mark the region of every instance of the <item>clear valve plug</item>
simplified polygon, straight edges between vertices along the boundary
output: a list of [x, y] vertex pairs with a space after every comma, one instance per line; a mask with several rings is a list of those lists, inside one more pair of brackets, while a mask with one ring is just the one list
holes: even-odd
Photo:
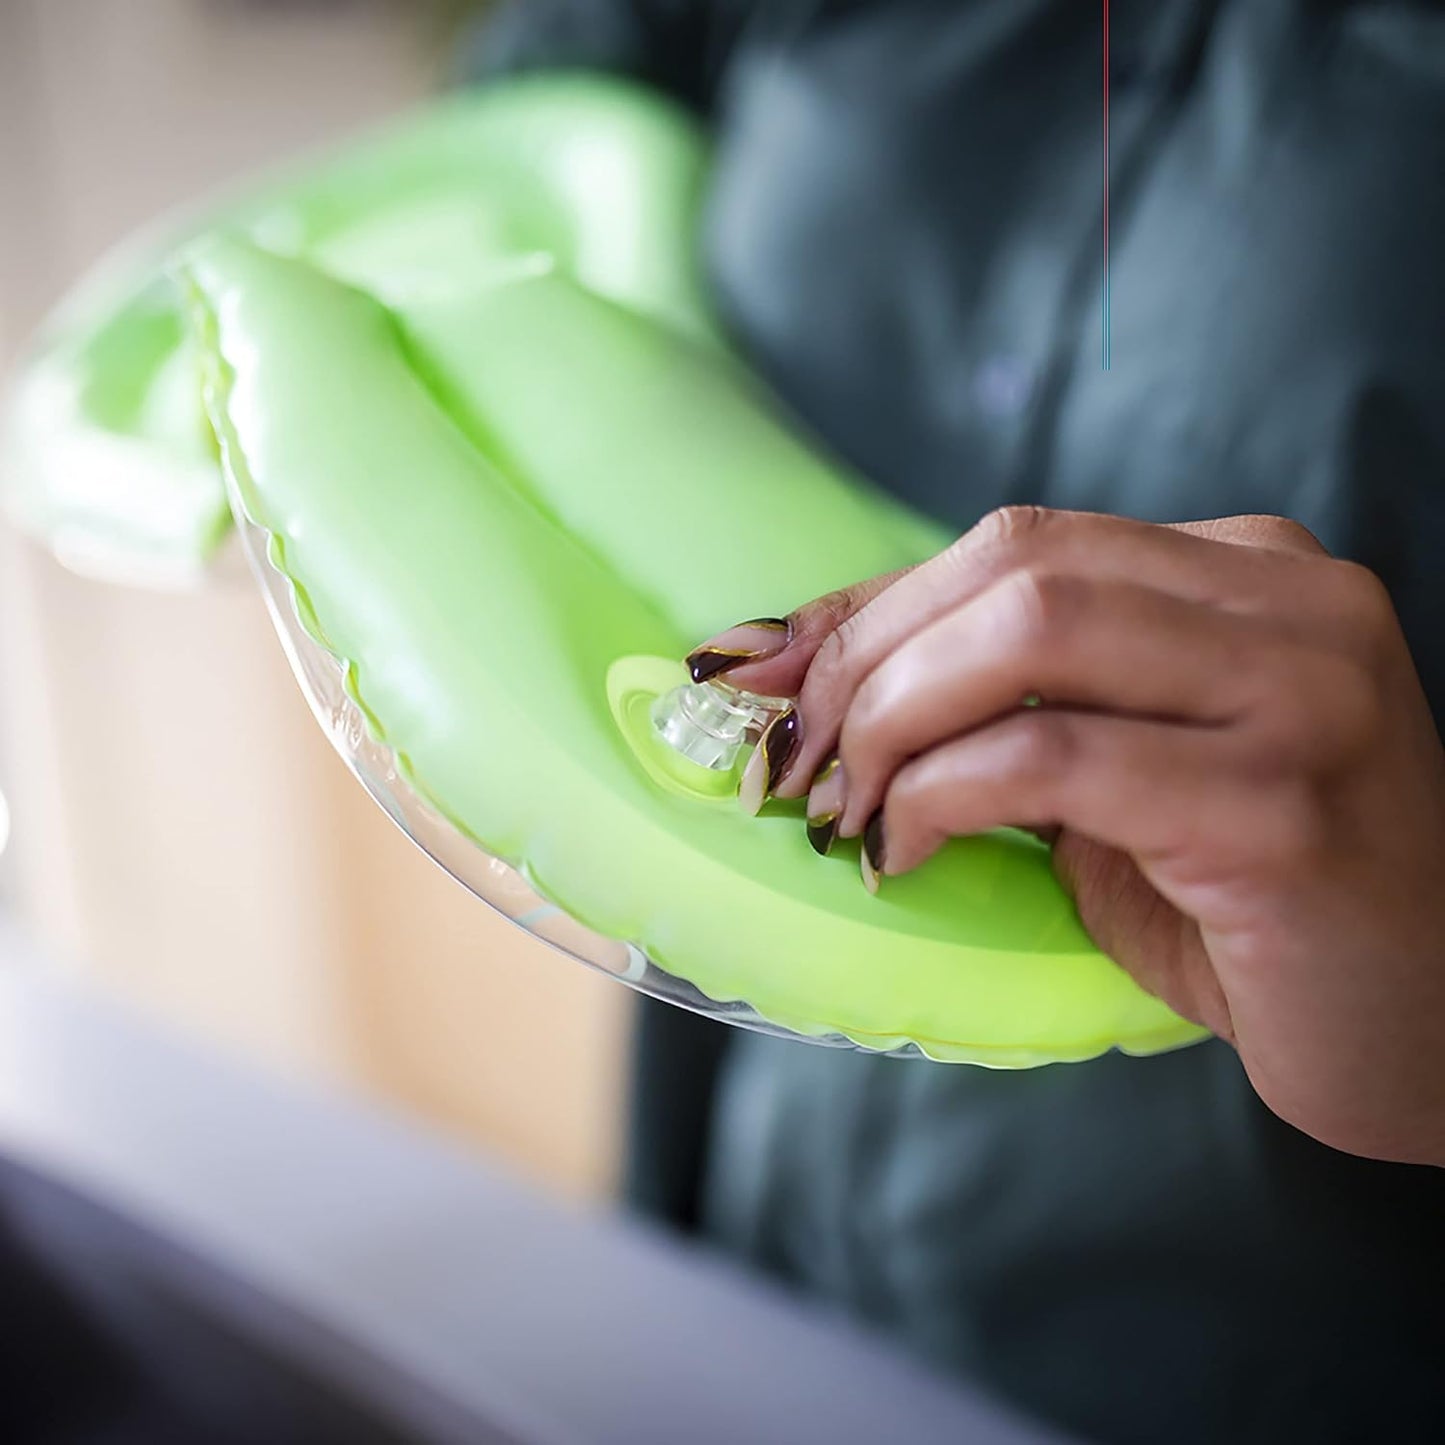
[[755, 744], [769, 721], [787, 705], [787, 700], [754, 694], [715, 679], [700, 683], [689, 683], [657, 698], [652, 707], [651, 718], [656, 732], [672, 748], [690, 761], [712, 770], [729, 771], [736, 766], [741, 751]]

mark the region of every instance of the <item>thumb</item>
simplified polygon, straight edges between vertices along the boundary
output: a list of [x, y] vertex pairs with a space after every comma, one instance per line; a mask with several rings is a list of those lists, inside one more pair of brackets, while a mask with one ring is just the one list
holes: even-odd
[[829, 635], [907, 572], [903, 569], [848, 586], [804, 604], [784, 618], [759, 618], [736, 624], [703, 642], [685, 658], [694, 681], [702, 681], [725, 674], [730, 684], [768, 696], [793, 697], [799, 690], [812, 659]]

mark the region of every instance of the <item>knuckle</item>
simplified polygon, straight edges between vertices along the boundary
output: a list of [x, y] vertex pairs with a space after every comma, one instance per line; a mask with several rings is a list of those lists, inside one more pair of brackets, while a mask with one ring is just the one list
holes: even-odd
[[1312, 531], [1294, 519], [1272, 514], [1262, 514], [1249, 519], [1254, 533], [1255, 545], [1268, 549], [1304, 553], [1324, 554], [1326, 549]]
[[1352, 561], [1342, 560], [1334, 563], [1333, 568], [1354, 608], [1361, 616], [1381, 625], [1394, 625], [1395, 614], [1393, 601], [1386, 585], [1376, 573], [1365, 565]]
[[825, 633], [825, 642], [848, 624], [857, 613], [863, 603], [862, 586], [853, 586], [830, 594], [817, 600], [812, 606], [809, 624], [813, 631]]
[[1072, 723], [1066, 716], [1044, 710], [1036, 710], [1013, 720], [1007, 728], [1007, 740], [1000, 763], [1003, 771], [1016, 780], [1028, 782], [1046, 782], [1068, 775], [1077, 764], [1081, 742]]
[[853, 613], [841, 622], [830, 638], [825, 657], [820, 656], [824, 662], [824, 674], [846, 691], [852, 691], [863, 682], [869, 667], [870, 643], [870, 624], [866, 610]]
[[903, 764], [915, 751], [919, 739], [916, 729], [916, 712], [910, 705], [914, 669], [896, 655], [863, 677], [849, 703], [839, 733], [838, 750], [852, 787], [866, 792], [882, 784], [897, 765]]
[[1345, 660], [1332, 660], [1324, 686], [1328, 694], [1328, 703], [1323, 712], [1325, 723], [1322, 733], [1326, 761], [1352, 762], [1373, 749], [1387, 729], [1387, 709], [1377, 681], [1371, 671]]
[[1353, 562], [1337, 562], [1331, 569], [1342, 612], [1349, 618], [1352, 632], [1359, 638], [1363, 655], [1374, 664], [1392, 655], [1400, 630], [1393, 599], [1383, 581], [1367, 567]]
[[906, 764], [897, 772], [889, 786], [884, 803], [884, 826], [890, 849], [906, 849], [911, 856], [930, 853], [950, 837], [945, 801], [947, 793], [928, 757], [923, 757]]
[[986, 514], [960, 542], [991, 548], [1012, 546], [1035, 537], [1053, 521], [1056, 515], [1047, 508], [1034, 505], [1011, 505], [998, 508]]
[[1012, 572], [1001, 585], [1004, 628], [1013, 646], [1033, 652], [1067, 645], [1067, 639], [1076, 627], [1089, 600], [1090, 587], [1080, 579], [1026, 567]]
[[1386, 709], [1379, 685], [1371, 670], [1357, 659], [1335, 652], [1311, 652], [1297, 658], [1287, 672], [1288, 681], [1275, 684], [1275, 694], [1260, 734], [1255, 770], [1263, 780], [1275, 780], [1295, 774], [1311, 774], [1354, 760], [1377, 743], [1386, 723]]
[[844, 738], [862, 740], [886, 732], [891, 721], [899, 711], [900, 696], [906, 689], [904, 679], [899, 677], [897, 664], [891, 659], [862, 678], [854, 694], [843, 729]]
[[1327, 808], [1315, 789], [1301, 780], [1290, 785], [1273, 789], [1267, 805], [1259, 811], [1249, 835], [1255, 868], [1276, 877], [1312, 872], [1328, 850], [1332, 832]]
[[816, 639], [821, 647], [839, 632], [848, 629], [904, 575], [904, 571], [863, 580], [816, 598], [794, 612], [790, 618], [795, 634], [805, 634]]
[[1277, 678], [1269, 680], [1270, 696], [1252, 728], [1241, 765], [1251, 784], [1257, 789], [1270, 789], [1288, 783], [1306, 773], [1311, 732], [1316, 724], [1313, 705], [1295, 680], [1283, 685]]
[[842, 619], [824, 639], [808, 669], [807, 684], [809, 691], [833, 692], [849, 677], [856, 664], [860, 629], [856, 619], [857, 613]]
[[838, 751], [851, 784], [856, 788], [862, 786], [879, 766], [894, 753], [892, 738], [896, 728], [893, 714], [880, 687], [869, 677], [860, 687], [845, 715], [839, 734]]
[[1194, 524], [1185, 524], [1185, 529], [1212, 540], [1267, 551], [1314, 555], [1327, 555], [1327, 550], [1309, 529], [1290, 518], [1273, 514], [1249, 513], [1228, 516]]

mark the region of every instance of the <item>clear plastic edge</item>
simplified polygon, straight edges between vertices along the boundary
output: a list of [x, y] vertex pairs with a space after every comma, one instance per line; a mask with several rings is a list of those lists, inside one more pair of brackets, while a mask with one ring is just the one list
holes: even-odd
[[1050, 1063], [1082, 1062], [1113, 1051], [1137, 1057], [1176, 1051], [1208, 1039], [1208, 1031], [1181, 1020], [1153, 1032], [1124, 1040], [1098, 1040], [1043, 1056], [1036, 1047], [1009, 1048], [892, 1036], [873, 1039], [827, 1027], [790, 1026], [762, 1015], [744, 999], [714, 999], [691, 982], [661, 967], [634, 942], [593, 931], [535, 888], [517, 867], [488, 851], [431, 805], [405, 778], [393, 749], [375, 736], [362, 709], [346, 690], [344, 663], [305, 629], [297, 610], [294, 582], [270, 560], [271, 533], [248, 517], [229, 467], [223, 467], [239, 548], [263, 596], [271, 620], [307, 705], [344, 763], [389, 818], [422, 853], [487, 906], [542, 943], [591, 970], [612, 976], [640, 993], [714, 1020], [774, 1037], [879, 1056], [1013, 1071]]
[[347, 692], [343, 662], [308, 634], [297, 613], [293, 583], [270, 561], [270, 532], [249, 520], [234, 494], [232, 502], [240, 544], [295, 677], [311, 711], [337, 753], [370, 796], [413, 844], [472, 894], [532, 937], [588, 968], [610, 975], [641, 993], [717, 1021], [800, 1042], [910, 1058], [929, 1057], [916, 1042], [908, 1041], [886, 1048], [874, 1048], [838, 1033], [806, 1033], [769, 1021], [744, 1000], [714, 1000], [691, 983], [659, 967], [635, 943], [592, 931], [535, 889], [513, 865], [491, 854], [430, 805], [404, 777], [392, 747], [374, 737], [362, 710]]

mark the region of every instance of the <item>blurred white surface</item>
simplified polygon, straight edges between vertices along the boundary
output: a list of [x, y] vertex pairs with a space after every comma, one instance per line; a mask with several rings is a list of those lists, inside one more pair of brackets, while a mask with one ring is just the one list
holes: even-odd
[[[0, 923], [0, 1170], [17, 1164], [82, 1193], [159, 1242], [167, 1294], [190, 1294], [237, 1339], [279, 1344], [289, 1357], [415, 1429], [418, 1439], [539, 1445], [848, 1445], [897, 1440], [983, 1445], [1063, 1445], [923, 1368], [839, 1317], [749, 1278], [716, 1257], [616, 1220], [539, 1197], [502, 1173], [382, 1114], [270, 1081], [215, 1059], [5, 958], [16, 950]], [[144, 1280], [147, 1263], [142, 1237], [128, 1271]]]

